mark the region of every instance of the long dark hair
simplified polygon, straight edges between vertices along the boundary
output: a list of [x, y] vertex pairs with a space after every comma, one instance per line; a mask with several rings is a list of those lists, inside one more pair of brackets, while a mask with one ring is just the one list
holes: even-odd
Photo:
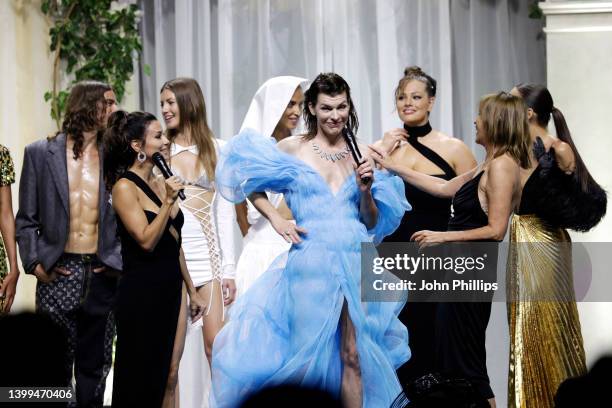
[[84, 139], [82, 133], [90, 131], [98, 131], [98, 142], [101, 136], [101, 131], [105, 126], [103, 120], [106, 104], [104, 97], [104, 93], [113, 89], [107, 84], [102, 82], [89, 80], [79, 82], [73, 86], [68, 97], [64, 118], [60, 132], [70, 136], [74, 141], [73, 150], [75, 160], [81, 156], [82, 152]]
[[317, 130], [317, 120], [316, 115], [313, 115], [308, 108], [308, 106], [315, 107], [319, 94], [325, 94], [331, 96], [336, 96], [342, 93], [346, 93], [347, 101], [349, 105], [349, 116], [347, 125], [355, 135], [358, 129], [359, 124], [357, 114], [350, 93], [350, 88], [347, 82], [338, 74], [332, 72], [330, 73], [322, 73], [317, 76], [305, 93], [305, 104], [306, 108], [303, 112], [304, 119], [306, 124], [307, 132], [306, 138], [311, 139], [316, 136]]
[[554, 107], [553, 99], [549, 91], [545, 86], [537, 84], [518, 84], [516, 88], [525, 101], [528, 107], [532, 109], [537, 115], [537, 122], [539, 126], [546, 128], [552, 115], [557, 137], [562, 141], [568, 144], [574, 153], [576, 164], [576, 168], [574, 173], [582, 188], [587, 193], [601, 188], [595, 181], [589, 172], [574, 143], [564, 117], [561, 111]]
[[157, 119], [152, 113], [136, 111], [131, 113], [119, 110], [115, 112], [110, 116], [107, 130], [105, 131], [103, 139], [104, 159], [104, 179], [107, 189], [110, 191], [116, 182], [136, 160], [137, 153], [132, 148], [130, 144], [133, 141], [139, 141], [144, 148], [146, 130], [149, 124]]
[[198, 165], [203, 167], [209, 180], [214, 180], [216, 164], [217, 159], [214, 142], [214, 136], [207, 122], [207, 115], [205, 102], [203, 93], [197, 81], [191, 78], [176, 78], [163, 83], [160, 93], [167, 89], [174, 93], [179, 110], [180, 116], [180, 121], [178, 129], [167, 129], [168, 140], [172, 143], [178, 134], [184, 132], [185, 129], [189, 129], [192, 138], [198, 148]]

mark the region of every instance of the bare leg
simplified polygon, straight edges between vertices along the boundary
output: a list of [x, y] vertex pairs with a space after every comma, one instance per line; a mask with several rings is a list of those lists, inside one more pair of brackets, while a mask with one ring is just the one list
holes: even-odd
[[341, 344], [341, 353], [343, 365], [341, 392], [341, 397], [345, 408], [362, 408], [363, 393], [358, 351], [357, 348], [355, 330], [349, 315], [346, 301], [344, 301], [341, 314], [340, 321], [342, 339]]
[[174, 344], [167, 385], [162, 404], [162, 408], [174, 408], [179, 405], [175, 405], [177, 400], [176, 396], [178, 395], [178, 372], [180, 360], [183, 352], [185, 341], [187, 322], [187, 307], [185, 286], [183, 285], [181, 297], [181, 304]]
[[217, 334], [223, 326], [223, 304], [222, 293], [220, 287], [220, 282], [213, 280], [198, 288], [198, 292], [205, 303], [209, 304], [211, 295], [213, 297], [210, 308], [203, 317], [203, 336], [205, 353], [210, 367], [212, 360], [212, 345]]
[[496, 408], [496, 405], [495, 398], [490, 398], [492, 399], [488, 399], [489, 405], [490, 403], [491, 408]]

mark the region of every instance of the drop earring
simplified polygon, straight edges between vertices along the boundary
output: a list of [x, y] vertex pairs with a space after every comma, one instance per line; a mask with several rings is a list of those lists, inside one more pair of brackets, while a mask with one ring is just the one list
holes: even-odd
[[144, 163], [146, 159], [146, 155], [142, 150], [140, 151], [139, 151], [137, 155], [137, 159], [140, 163]]

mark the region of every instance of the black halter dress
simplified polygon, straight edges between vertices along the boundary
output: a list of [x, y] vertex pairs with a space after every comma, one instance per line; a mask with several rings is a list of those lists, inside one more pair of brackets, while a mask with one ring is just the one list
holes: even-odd
[[[434, 371], [433, 358], [435, 351], [435, 328], [434, 321], [438, 304], [437, 302], [408, 302], [400, 313], [399, 318], [408, 329], [411, 354], [410, 360], [397, 370], [398, 378], [403, 386], [426, 374]], [[387, 242], [408, 242], [414, 233], [421, 230], [446, 231], [450, 217], [451, 199], [436, 197], [405, 182], [405, 194], [413, 210], [405, 214], [398, 229], [383, 241]], [[450, 180], [456, 176], [454, 169], [437, 153], [420, 142], [419, 137], [431, 133], [431, 126], [427, 125], [418, 127], [406, 128], [410, 136], [408, 140], [411, 146], [428, 160], [441, 169], [442, 173], [430, 175], [446, 180]]]

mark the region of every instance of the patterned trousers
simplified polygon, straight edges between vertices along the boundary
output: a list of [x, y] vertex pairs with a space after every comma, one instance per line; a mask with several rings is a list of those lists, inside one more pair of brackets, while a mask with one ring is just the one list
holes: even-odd
[[102, 266], [96, 255], [70, 254], [64, 253], [54, 266], [64, 268], [71, 273], [67, 276], [57, 274], [57, 278], [49, 283], [38, 282], [36, 290], [36, 307], [38, 312], [47, 313], [66, 332], [68, 347], [68, 354], [66, 358], [66, 373], [67, 385], [71, 383], [74, 369], [76, 403], [78, 407], [102, 407], [106, 378], [112, 364], [112, 344], [115, 332], [114, 320], [112, 312], [117, 285], [116, 271], [107, 269], [95, 274], [93, 270]]

